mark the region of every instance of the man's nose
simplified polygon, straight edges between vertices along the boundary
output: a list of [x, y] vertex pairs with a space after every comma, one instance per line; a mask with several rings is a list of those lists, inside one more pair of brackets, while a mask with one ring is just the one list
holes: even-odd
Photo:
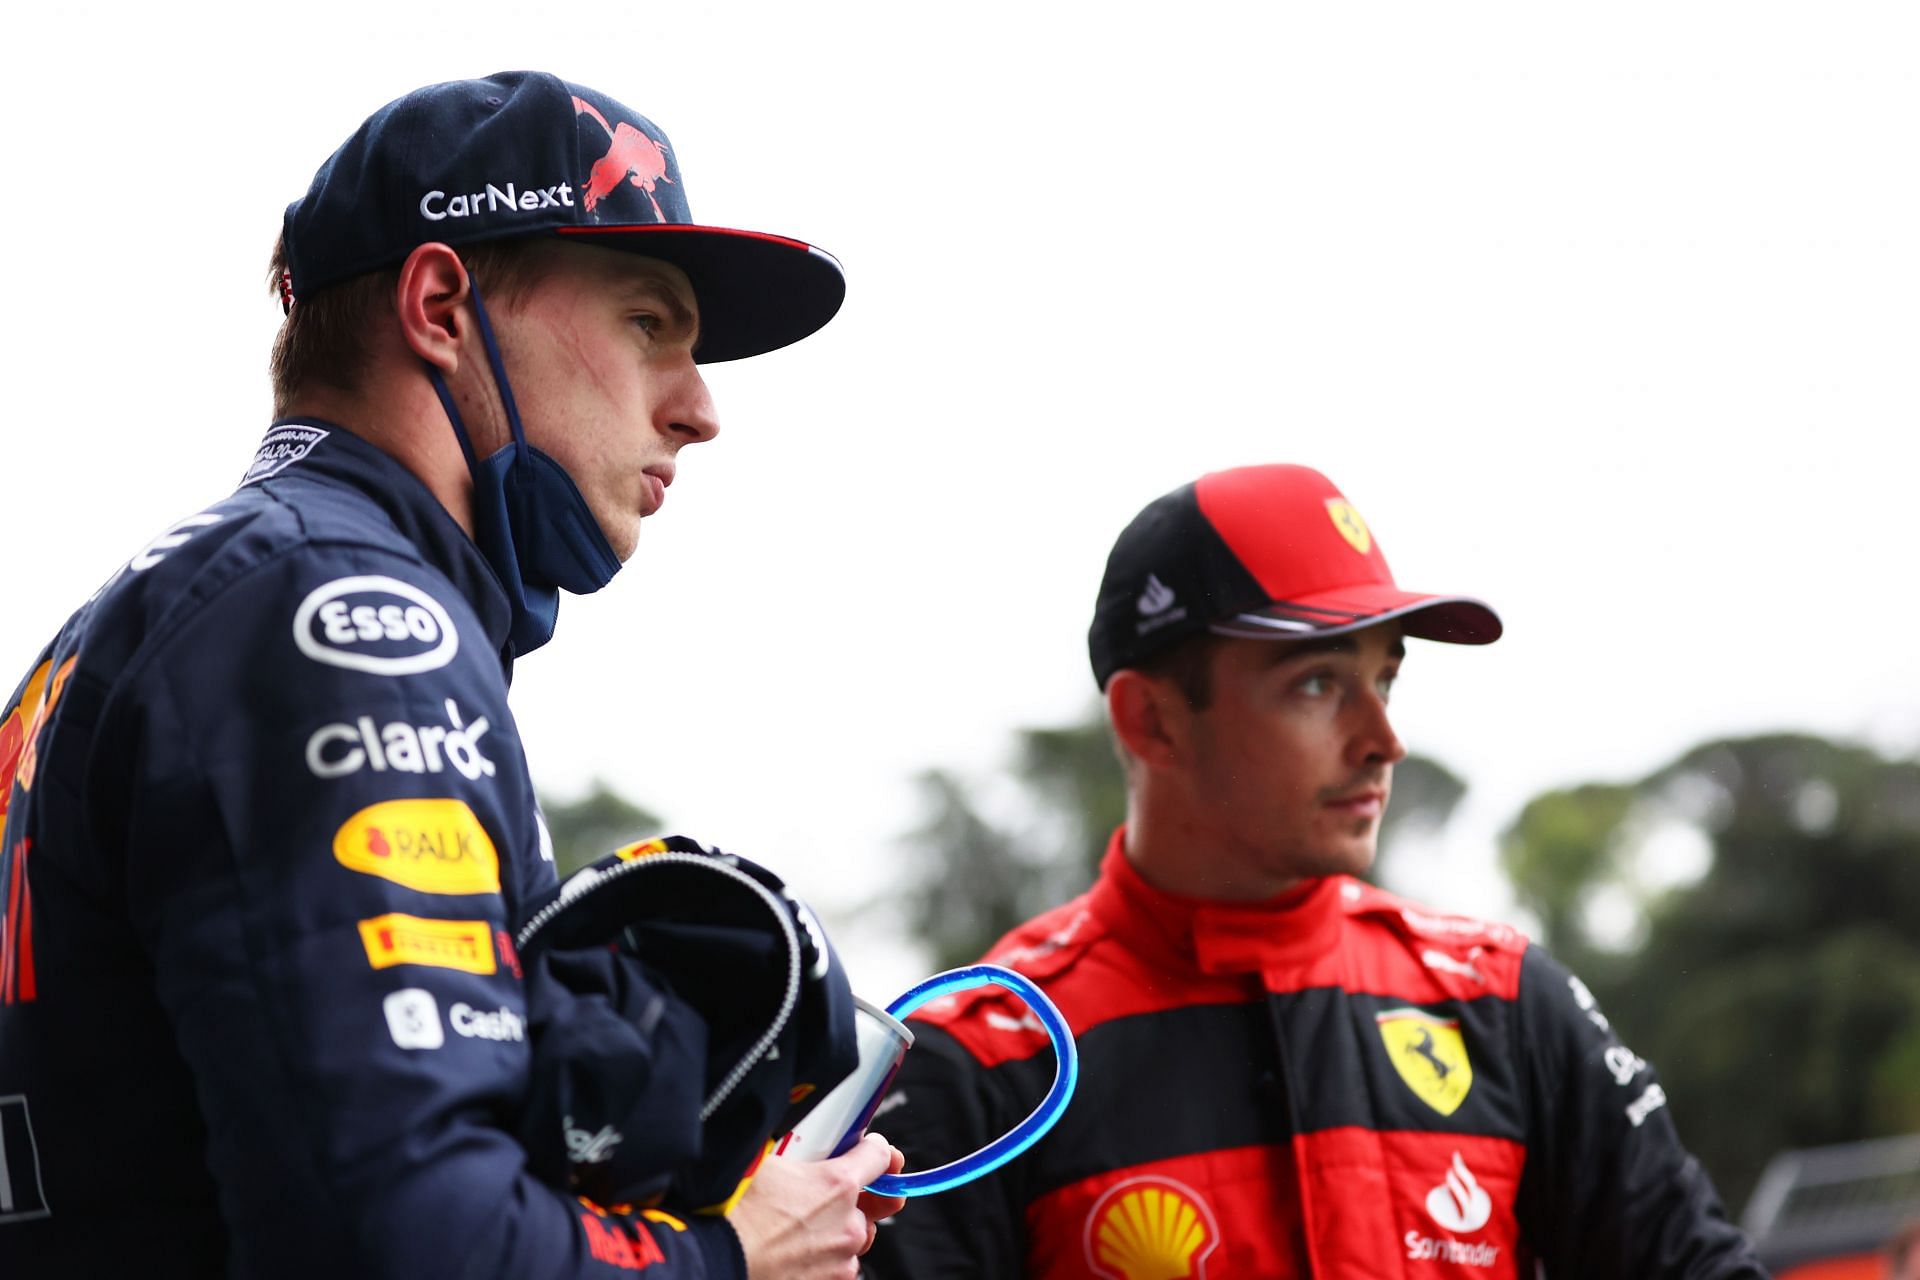
[[1393, 728], [1386, 698], [1376, 691], [1369, 689], [1359, 694], [1359, 706], [1356, 713], [1359, 718], [1350, 748], [1355, 764], [1395, 764], [1406, 757], [1407, 749]]
[[661, 407], [661, 413], [666, 417], [668, 431], [682, 446], [711, 440], [719, 434], [720, 426], [716, 407], [698, 367], [689, 359], [685, 370], [676, 381], [673, 393]]

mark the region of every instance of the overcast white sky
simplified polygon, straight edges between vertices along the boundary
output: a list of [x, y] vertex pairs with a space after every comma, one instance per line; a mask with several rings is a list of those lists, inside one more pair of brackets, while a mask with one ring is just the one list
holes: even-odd
[[[283, 207], [364, 115], [417, 84], [531, 65], [594, 86], [658, 121], [679, 153], [695, 217], [815, 241], [846, 264], [849, 302], [828, 330], [787, 352], [709, 370], [725, 433], [687, 456], [670, 502], [609, 590], [564, 604], [557, 641], [520, 667], [513, 697], [539, 785], [569, 795], [597, 773], [693, 834], [769, 861], [831, 913], [891, 877], [922, 766], [991, 773], [1016, 726], [1070, 719], [1092, 696], [1083, 636], [1106, 547], [1145, 501], [1209, 468], [1300, 461], [1329, 472], [1371, 522], [1404, 586], [1482, 595], [1505, 615], [1509, 636], [1491, 650], [1416, 649], [1398, 695], [1403, 737], [1468, 776], [1475, 790], [1454, 834], [1410, 882], [1439, 906], [1507, 911], [1487, 872], [1493, 836], [1528, 796], [1551, 785], [1639, 775], [1707, 736], [1794, 727], [1920, 751], [1920, 686], [1912, 661], [1920, 319], [1919, 12], [1904, 4], [1001, 4], [389, 3], [32, 6], [10, 20], [0, 212], [12, 249], [0, 334], [9, 411], [0, 444], [0, 534], [11, 576], [0, 655], [8, 687], [67, 611], [154, 533], [230, 488], [269, 418], [264, 356], [279, 315], [261, 280]], [[920, 974], [883, 919], [840, 924], [859, 987], [882, 1000]]]

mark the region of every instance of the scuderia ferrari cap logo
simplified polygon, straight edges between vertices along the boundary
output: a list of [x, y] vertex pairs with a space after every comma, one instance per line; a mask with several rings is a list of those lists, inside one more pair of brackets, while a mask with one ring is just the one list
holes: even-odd
[[1343, 499], [1334, 498], [1326, 500], [1326, 509], [1336, 529], [1354, 550], [1362, 555], [1367, 555], [1372, 545], [1370, 531], [1364, 519], [1356, 509]]
[[1442, 1115], [1452, 1115], [1464, 1101], [1472, 1086], [1472, 1069], [1458, 1020], [1439, 1017], [1411, 1007], [1377, 1013], [1376, 1023], [1392, 1063], [1401, 1078], [1426, 1105]]

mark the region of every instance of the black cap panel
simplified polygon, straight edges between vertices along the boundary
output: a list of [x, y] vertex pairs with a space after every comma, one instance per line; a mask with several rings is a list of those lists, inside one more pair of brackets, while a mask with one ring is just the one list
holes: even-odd
[[1214, 622], [1268, 603], [1261, 585], [1234, 555], [1199, 508], [1194, 485], [1188, 484], [1151, 502], [1122, 532], [1109, 556], [1089, 634], [1089, 654], [1097, 684], [1103, 689], [1112, 673], [1169, 648], [1189, 636], [1205, 631]]

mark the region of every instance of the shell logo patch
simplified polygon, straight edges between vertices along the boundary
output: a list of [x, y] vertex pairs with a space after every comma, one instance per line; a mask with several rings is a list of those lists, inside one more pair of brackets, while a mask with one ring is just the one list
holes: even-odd
[[1420, 1100], [1441, 1115], [1452, 1115], [1466, 1099], [1472, 1085], [1472, 1068], [1458, 1020], [1439, 1017], [1411, 1007], [1377, 1013], [1376, 1022], [1390, 1059], [1398, 1074]]
[[1325, 500], [1328, 513], [1337, 531], [1359, 554], [1367, 555], [1371, 547], [1371, 534], [1366, 522], [1357, 510], [1344, 500], [1335, 498]]
[[1117, 1183], [1097, 1201], [1088, 1215], [1085, 1242], [1087, 1262], [1094, 1272], [1111, 1280], [1204, 1280], [1206, 1258], [1217, 1246], [1221, 1237], [1213, 1214], [1197, 1191], [1169, 1179], [1149, 1176]]
[[336, 831], [332, 847], [337, 861], [351, 870], [378, 877], [424, 893], [453, 895], [500, 892], [499, 861], [495, 846], [473, 810], [463, 801], [449, 797], [384, 801], [358, 811]]

